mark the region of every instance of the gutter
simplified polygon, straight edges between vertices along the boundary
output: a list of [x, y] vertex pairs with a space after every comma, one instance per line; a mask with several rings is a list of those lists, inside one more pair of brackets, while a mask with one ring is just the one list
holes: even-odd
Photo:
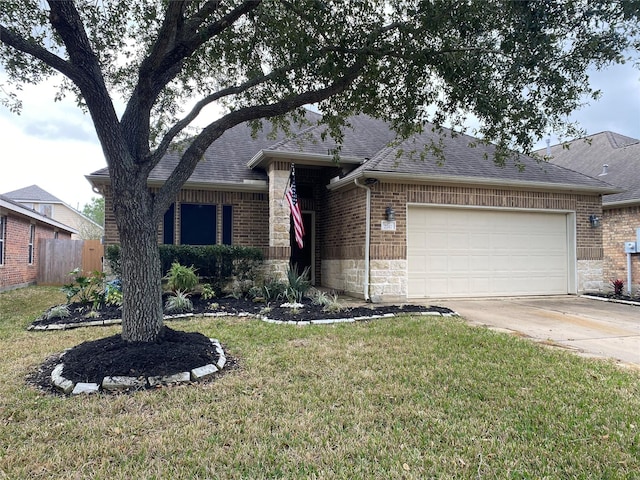
[[[269, 159], [293, 161], [297, 161], [306, 165], [314, 165], [323, 166], [335, 164], [333, 155], [307, 152], [275, 150], [264, 149], [257, 152], [247, 163], [247, 167], [252, 169], [261, 166], [262, 162]], [[343, 155], [339, 155], [339, 164], [351, 164], [360, 165], [366, 160], [361, 157]]]
[[359, 183], [358, 178], [354, 178], [354, 183], [356, 186], [366, 190], [366, 222], [365, 245], [365, 253], [364, 292], [364, 299], [368, 302], [370, 301], [369, 290], [370, 264], [370, 232], [371, 222], [370, 218], [371, 202], [371, 190], [366, 186]]
[[426, 182], [431, 184], [454, 185], [470, 185], [488, 187], [514, 188], [547, 191], [564, 191], [586, 193], [595, 193], [606, 194], [621, 193], [625, 190], [610, 186], [591, 186], [575, 184], [554, 183], [535, 181], [526, 181], [503, 179], [492, 179], [484, 177], [455, 176], [451, 175], [424, 175], [416, 174], [370, 171], [361, 171], [356, 175], [349, 175], [327, 186], [330, 191], [349, 184], [356, 178], [372, 178], [384, 181], [393, 181], [403, 183], [422, 184]]

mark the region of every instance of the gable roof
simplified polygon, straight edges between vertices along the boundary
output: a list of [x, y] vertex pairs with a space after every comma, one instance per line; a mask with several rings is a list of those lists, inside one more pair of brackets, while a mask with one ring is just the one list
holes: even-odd
[[[397, 136], [386, 122], [364, 115], [356, 115], [348, 119], [348, 127], [343, 130], [344, 136], [339, 153], [341, 165], [352, 165], [344, 176], [331, 184], [330, 189], [353, 183], [356, 178], [391, 178], [401, 181], [436, 181], [448, 183], [461, 183], [527, 187], [605, 193], [614, 193], [620, 190], [598, 179], [526, 156], [519, 156], [518, 161], [525, 169], [520, 169], [510, 161], [502, 168], [493, 162], [494, 146], [481, 144], [475, 138], [445, 130], [444, 136], [429, 129], [397, 145], [392, 143]], [[324, 134], [326, 127], [320, 124], [321, 116], [309, 111], [310, 126], [298, 129], [293, 138], [280, 134], [275, 140], [269, 137], [267, 130], [259, 132], [257, 138], [252, 138], [250, 126], [242, 124], [230, 129], [211, 145], [185, 186], [199, 186], [234, 189], [267, 189], [267, 176], [264, 169], [269, 160], [280, 158], [296, 161], [302, 164], [320, 164], [333, 167], [334, 153], [338, 143]], [[179, 152], [169, 152], [152, 172], [149, 183], [160, 183], [167, 178], [179, 160]], [[419, 153], [426, 145], [441, 143], [445, 160], [442, 166], [439, 158], [430, 151], [421, 160]], [[109, 176], [106, 168], [86, 177], [92, 182]], [[469, 145], [475, 142], [479, 143], [474, 149]]]
[[[268, 148], [286, 138], [286, 134], [280, 130], [274, 133], [269, 123], [265, 121], [262, 128], [253, 134], [251, 126], [246, 123], [240, 124], [224, 132], [206, 151], [204, 157], [198, 164], [186, 184], [188, 186], [207, 185], [226, 186], [236, 189], [245, 185], [249, 188], [255, 189], [257, 185], [263, 184], [266, 189], [267, 174], [263, 171], [248, 168], [247, 163], [258, 151]], [[168, 152], [150, 174], [149, 179], [151, 184], [158, 184], [167, 179], [180, 160], [181, 152], [174, 150]], [[108, 168], [104, 168], [86, 176], [90, 181], [108, 177]], [[322, 116], [307, 110], [307, 121], [315, 124]], [[297, 134], [309, 128], [308, 124], [302, 126], [291, 124], [291, 134]]]
[[[640, 149], [640, 140], [608, 131], [549, 147], [550, 162], [557, 165], [575, 170], [600, 179], [625, 190], [621, 192], [609, 194], [603, 197], [603, 205], [611, 207], [611, 206], [640, 203]], [[542, 155], [547, 154], [546, 149], [542, 149], [538, 151]], [[606, 175], [602, 175], [603, 171], [603, 165], [607, 165]]]
[[48, 225], [55, 227], [73, 234], [78, 234], [77, 230], [69, 226], [63, 224], [46, 216], [41, 214], [33, 209], [26, 206], [4, 195], [0, 194], [0, 207], [12, 212], [23, 217], [29, 218]]
[[506, 186], [599, 192], [615, 192], [620, 190], [598, 179], [555, 165], [545, 162], [530, 156], [514, 154], [503, 166], [496, 164], [493, 159], [497, 148], [491, 144], [485, 144], [470, 136], [444, 129], [442, 134], [431, 128], [426, 128], [423, 132], [403, 141], [397, 145], [386, 146], [355, 170], [334, 183], [334, 188], [360, 178], [392, 179], [398, 181], [406, 181], [427, 180], [431, 182], [496, 186]]
[[38, 203], [64, 203], [64, 202], [36, 185], [33, 185], [5, 193], [3, 195], [17, 202]]

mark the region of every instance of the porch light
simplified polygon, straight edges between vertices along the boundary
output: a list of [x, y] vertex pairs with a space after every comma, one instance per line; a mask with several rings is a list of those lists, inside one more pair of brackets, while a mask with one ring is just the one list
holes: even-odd
[[602, 219], [594, 214], [593, 214], [589, 216], [590, 227], [595, 228], [599, 227]]
[[388, 221], [395, 221], [396, 219], [395, 215], [395, 211], [391, 206], [387, 206], [385, 212], [387, 222]]

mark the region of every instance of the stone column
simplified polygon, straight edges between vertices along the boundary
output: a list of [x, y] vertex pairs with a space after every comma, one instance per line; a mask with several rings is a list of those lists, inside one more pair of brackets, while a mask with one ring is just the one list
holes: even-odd
[[291, 253], [290, 242], [290, 213], [288, 204], [284, 196], [288, 181], [290, 169], [290, 163], [286, 162], [274, 162], [268, 166], [269, 188], [269, 254], [267, 260], [268, 273], [278, 276], [280, 278], [285, 278], [289, 263]]

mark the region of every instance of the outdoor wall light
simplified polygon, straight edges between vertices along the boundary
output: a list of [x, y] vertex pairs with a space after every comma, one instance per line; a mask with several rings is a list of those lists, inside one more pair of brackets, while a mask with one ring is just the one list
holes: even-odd
[[395, 211], [391, 206], [387, 206], [385, 212], [386, 220], [389, 221], [395, 221], [396, 219], [395, 215]]
[[599, 217], [594, 214], [593, 214], [589, 216], [589, 218], [590, 226], [593, 228], [599, 227], [600, 225], [601, 220], [600, 217]]

